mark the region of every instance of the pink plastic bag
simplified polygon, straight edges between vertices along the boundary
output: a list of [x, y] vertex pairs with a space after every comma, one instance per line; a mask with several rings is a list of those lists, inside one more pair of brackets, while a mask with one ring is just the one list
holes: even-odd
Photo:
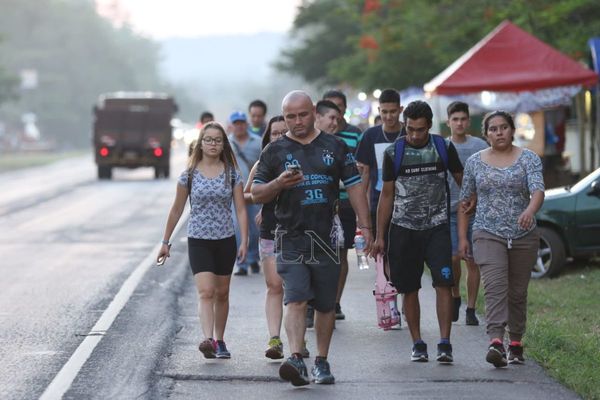
[[373, 291], [376, 301], [377, 316], [378, 322], [378, 326], [384, 330], [388, 330], [400, 323], [400, 316], [397, 307], [397, 291], [390, 282], [386, 279], [384, 271], [384, 263], [382, 255], [378, 255], [376, 265], [376, 279], [375, 288]]

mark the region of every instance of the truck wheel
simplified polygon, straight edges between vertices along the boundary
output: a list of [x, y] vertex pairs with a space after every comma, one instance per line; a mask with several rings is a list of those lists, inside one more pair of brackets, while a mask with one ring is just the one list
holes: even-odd
[[551, 228], [545, 227], [537, 227], [540, 235], [540, 242], [537, 260], [532, 269], [532, 278], [554, 277], [558, 275], [565, 264], [566, 260], [566, 255], [565, 246], [559, 234]]
[[98, 166], [98, 178], [102, 180], [105, 179], [111, 179], [112, 177], [112, 170], [110, 166]]
[[170, 175], [170, 166], [168, 165], [163, 168], [163, 176], [165, 179], [169, 179]]

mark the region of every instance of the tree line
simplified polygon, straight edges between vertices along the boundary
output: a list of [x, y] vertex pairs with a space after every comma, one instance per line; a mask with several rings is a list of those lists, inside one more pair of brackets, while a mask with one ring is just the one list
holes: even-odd
[[[21, 116], [25, 112], [35, 112], [43, 136], [77, 147], [89, 144], [92, 118], [92, 108], [100, 93], [112, 91], [164, 91], [174, 94], [181, 106], [198, 110], [182, 88], [169, 86], [161, 79], [158, 69], [160, 57], [158, 44], [133, 32], [128, 26], [117, 27], [96, 13], [94, 0], [2, 0], [0, 20], [0, 119], [8, 128], [19, 129]], [[36, 87], [28, 89], [19, 87], [19, 75], [22, 70], [36, 70], [38, 79]]]
[[308, 81], [321, 86], [347, 85], [364, 90], [388, 87], [405, 88], [426, 83], [506, 19], [511, 21], [540, 39], [577, 60], [584, 60], [588, 57], [587, 39], [600, 33], [600, 3], [596, 0], [429, 0], [414, 1], [396, 0], [313, 0], [303, 2], [299, 8], [291, 33], [292, 44], [282, 52], [281, 61], [276, 65], [282, 71], [298, 74]]

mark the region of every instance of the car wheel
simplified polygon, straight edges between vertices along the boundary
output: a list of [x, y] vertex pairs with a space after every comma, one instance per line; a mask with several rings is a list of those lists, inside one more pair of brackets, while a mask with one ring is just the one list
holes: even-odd
[[558, 233], [551, 228], [543, 227], [539, 227], [540, 241], [537, 260], [532, 269], [532, 278], [554, 277], [559, 274], [566, 261], [566, 255], [564, 243]]

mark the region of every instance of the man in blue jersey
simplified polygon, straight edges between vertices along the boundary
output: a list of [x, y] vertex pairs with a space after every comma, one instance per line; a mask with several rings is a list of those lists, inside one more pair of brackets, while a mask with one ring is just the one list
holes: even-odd
[[335, 380], [327, 360], [335, 319], [336, 292], [340, 273], [339, 253], [335, 250], [337, 234], [333, 229], [334, 206], [339, 196], [339, 181], [344, 183], [369, 247], [371, 243], [370, 222], [366, 198], [353, 154], [343, 142], [334, 136], [323, 133], [315, 128], [315, 108], [309, 95], [302, 91], [294, 91], [286, 95], [282, 103], [283, 113], [288, 130], [285, 136], [269, 145], [261, 155], [252, 187], [252, 196], [256, 202], [264, 203], [277, 199], [275, 212], [278, 223], [276, 234], [278, 245], [277, 269], [284, 282], [284, 302], [287, 307], [285, 326], [292, 354], [281, 366], [279, 371], [280, 377], [296, 386], [307, 385], [309, 381], [306, 366], [302, 358], [305, 330], [305, 318], [307, 302], [315, 308], [315, 329], [318, 354], [311, 372], [314, 383], [332, 384]]

